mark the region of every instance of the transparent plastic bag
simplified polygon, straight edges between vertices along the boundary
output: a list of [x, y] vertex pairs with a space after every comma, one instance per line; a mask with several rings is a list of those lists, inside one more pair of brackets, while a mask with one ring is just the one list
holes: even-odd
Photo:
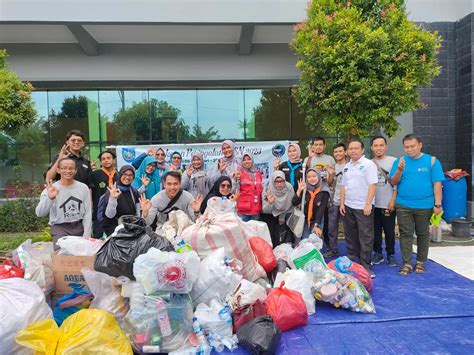
[[[193, 333], [192, 321], [193, 313], [191, 298], [187, 295], [168, 293], [158, 293], [151, 295], [140, 294], [140, 289], [137, 287], [133, 287], [133, 304], [122, 323], [122, 328], [130, 338], [133, 348], [139, 352], [169, 352], [191, 346], [190, 337]], [[132, 305], [132, 298], [130, 301]]]
[[193, 288], [190, 294], [194, 304], [196, 305], [200, 303], [209, 303], [212, 298], [220, 298], [225, 299], [227, 295], [231, 293], [237, 286], [242, 279], [242, 275], [232, 271], [231, 267], [227, 265], [224, 248], [219, 248], [212, 252], [200, 262], [198, 277], [194, 283]]
[[91, 256], [96, 254], [104, 244], [103, 240], [97, 239], [89, 238], [74, 236], [66, 236], [58, 239], [57, 243], [56, 243], [59, 248], [58, 254], [62, 255], [85, 256]]
[[18, 344], [41, 353], [62, 355], [73, 354], [92, 354], [90, 353], [103, 354], [132, 355], [133, 353], [129, 341], [112, 315], [104, 311], [95, 309], [84, 309], [74, 314], [66, 319], [59, 329], [54, 320], [45, 320], [32, 323], [22, 330], [16, 336], [16, 340]]
[[174, 252], [164, 252], [155, 248], [150, 248], [146, 253], [137, 257], [133, 266], [133, 272], [136, 280], [140, 282], [148, 295], [157, 292], [172, 292], [182, 294], [187, 294], [192, 290], [193, 284], [198, 276], [200, 265], [200, 259], [196, 252], [192, 251], [181, 254]]
[[43, 242], [31, 243], [31, 240], [27, 240], [18, 247], [13, 253], [13, 260], [16, 265], [24, 269], [24, 278], [37, 284], [42, 289], [44, 293], [48, 293], [54, 290], [54, 277], [52, 267], [53, 242]]
[[284, 280], [285, 287], [291, 290], [297, 291], [301, 293], [307, 309], [309, 315], [314, 314], [316, 310], [315, 301], [314, 297], [311, 291], [311, 275], [308, 275], [305, 271], [301, 270], [288, 270], [284, 273], [279, 273], [275, 281], [274, 287], [278, 287]]
[[265, 288], [255, 283], [249, 281], [243, 278], [241, 281], [233, 292], [228, 299], [228, 303], [233, 310], [239, 308], [252, 304], [258, 299], [263, 303], [267, 297], [267, 294]]
[[94, 298], [90, 304], [90, 308], [102, 309], [114, 315], [119, 322], [124, 318], [128, 310], [128, 299], [124, 298], [121, 293], [122, 284], [129, 281], [126, 277], [115, 278], [103, 273], [84, 268], [81, 271], [87, 284], [89, 289], [94, 296]]

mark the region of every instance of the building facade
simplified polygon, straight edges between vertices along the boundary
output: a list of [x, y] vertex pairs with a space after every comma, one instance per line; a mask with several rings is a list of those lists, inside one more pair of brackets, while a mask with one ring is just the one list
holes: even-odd
[[[77, 128], [85, 131], [91, 156], [106, 146], [117, 144], [137, 144], [187, 142], [228, 138], [243, 140], [272, 140], [281, 139], [306, 140], [320, 132], [309, 131], [290, 91], [298, 81], [297, 58], [289, 47], [293, 25], [305, 17], [306, 0], [187, 0], [99, 1], [85, 0], [80, 2], [51, 0], [47, 2], [0, 0], [0, 47], [7, 49], [9, 66], [23, 79], [32, 82], [36, 90], [33, 96], [39, 116], [37, 125], [16, 137], [0, 136], [0, 189], [13, 179], [14, 165], [23, 165], [23, 180], [41, 180], [41, 172], [62, 144], [67, 130]], [[474, 0], [407, 0], [407, 8], [410, 18], [426, 28], [437, 31], [444, 38], [439, 60], [443, 71], [430, 88], [420, 88], [427, 109], [404, 114], [399, 119], [403, 130], [391, 141], [390, 154], [401, 155], [401, 136], [412, 131], [423, 136], [426, 151], [438, 157], [446, 170], [457, 167], [471, 172], [473, 167], [473, 111], [472, 107], [473, 22]], [[473, 201], [471, 180], [468, 200]]]

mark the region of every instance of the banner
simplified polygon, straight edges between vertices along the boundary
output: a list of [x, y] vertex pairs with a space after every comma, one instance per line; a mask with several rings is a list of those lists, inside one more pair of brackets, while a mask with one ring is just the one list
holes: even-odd
[[[176, 151], [180, 153], [182, 157], [182, 165], [186, 166], [191, 164], [192, 153], [197, 151], [203, 154], [205, 162], [206, 169], [213, 167], [222, 156], [221, 146], [223, 142], [217, 143], [179, 144], [153, 145], [116, 146], [117, 162], [118, 169], [125, 164], [129, 164], [139, 155], [146, 152], [149, 148], [162, 148], [166, 154], [166, 162], [170, 163], [170, 155]], [[236, 155], [242, 157], [244, 153], [252, 153], [256, 166], [260, 171], [264, 179], [268, 179], [270, 174], [273, 170], [273, 166], [275, 159], [279, 158], [282, 162], [287, 160], [287, 148], [290, 141], [285, 140], [281, 141], [243, 142], [235, 142]]]

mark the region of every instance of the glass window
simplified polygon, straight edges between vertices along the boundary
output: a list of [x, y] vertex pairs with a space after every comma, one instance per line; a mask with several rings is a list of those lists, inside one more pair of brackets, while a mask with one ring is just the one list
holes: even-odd
[[196, 90], [162, 90], [160, 91], [150, 91], [151, 118], [152, 136], [153, 141], [163, 143], [189, 142], [192, 141], [203, 141], [197, 126], [197, 98]]
[[102, 140], [109, 144], [146, 144], [151, 141], [150, 120], [150, 108], [147, 90], [100, 90], [99, 94], [101, 125], [101, 134]]
[[244, 139], [244, 90], [197, 90], [197, 98], [198, 112], [197, 123], [198, 127], [205, 137], [210, 137], [206, 140], [234, 139]]
[[266, 140], [290, 138], [290, 118], [289, 95], [289, 90], [285, 88], [283, 89], [267, 89], [245, 90], [245, 109], [246, 127], [245, 132], [247, 139]]
[[62, 91], [60, 92], [48, 92], [49, 108], [49, 120], [51, 140], [51, 153], [53, 157], [58, 154], [61, 147], [64, 143], [67, 132], [74, 129], [79, 130], [84, 134], [86, 142], [100, 142], [99, 128], [98, 105], [98, 95], [97, 91]]

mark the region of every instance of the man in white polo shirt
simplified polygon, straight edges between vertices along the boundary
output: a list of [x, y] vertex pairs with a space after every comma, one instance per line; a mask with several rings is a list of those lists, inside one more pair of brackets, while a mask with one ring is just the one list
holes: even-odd
[[375, 194], [378, 181], [377, 168], [375, 164], [364, 156], [364, 145], [362, 141], [356, 139], [349, 141], [348, 150], [348, 154], [351, 159], [346, 165], [343, 171], [343, 179], [340, 191], [340, 212], [343, 217], [343, 222], [346, 235], [346, 242], [348, 257], [352, 259], [358, 258], [360, 263], [366, 268], [372, 278], [375, 277], [371, 267], [371, 256], [374, 239], [374, 231], [373, 208]]

